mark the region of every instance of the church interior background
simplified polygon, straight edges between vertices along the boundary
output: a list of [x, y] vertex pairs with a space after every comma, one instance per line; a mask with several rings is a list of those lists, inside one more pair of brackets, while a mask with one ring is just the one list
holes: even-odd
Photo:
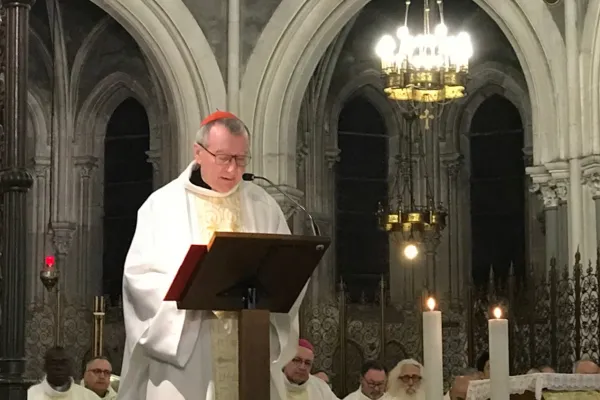
[[[447, 26], [470, 33], [474, 50], [465, 97], [447, 104], [438, 115], [410, 121], [403, 106], [385, 96], [380, 61], [374, 51], [378, 39], [401, 25], [406, 2], [397, 0], [271, 0], [258, 2], [254, 0], [120, 0], [19, 0], [11, 2], [30, 6], [26, 157], [34, 182], [27, 196], [26, 260], [21, 266], [26, 289], [21, 300], [10, 304], [24, 308], [26, 376], [40, 377], [43, 351], [57, 342], [66, 345], [80, 363], [92, 347], [94, 296], [106, 296], [104, 349], [118, 374], [124, 341], [120, 294], [123, 262], [135, 227], [137, 210], [152, 191], [174, 178], [190, 160], [192, 139], [203, 116], [219, 108], [238, 113], [250, 128], [252, 137], [252, 172], [270, 177], [313, 214], [321, 230], [335, 242], [313, 277], [301, 316], [302, 334], [316, 344], [317, 367], [331, 374], [336, 391], [345, 393], [355, 385], [361, 362], [379, 358], [389, 367], [405, 357], [421, 358], [421, 314], [424, 292], [435, 294], [444, 313], [444, 364], [446, 381], [459, 369], [471, 364], [486, 345], [487, 308], [493, 299], [507, 303], [511, 314], [511, 348], [527, 349], [511, 353], [511, 368], [518, 373], [545, 362], [566, 369], [583, 354], [598, 357], [599, 306], [596, 245], [600, 223], [600, 86], [600, 0], [445, 0]], [[400, 257], [396, 241], [379, 227], [378, 209], [390, 199], [408, 150], [415, 165], [415, 192], [445, 206], [447, 227], [426, 242], [415, 261]], [[54, 255], [60, 276], [56, 289], [48, 292], [38, 277], [48, 254]], [[295, 233], [309, 233], [304, 217], [283, 197], [274, 193]], [[419, 28], [423, 2], [414, 0], [409, 21]], [[3, 257], [1, 268], [17, 268], [14, 259]], [[3, 304], [3, 325], [22, 323], [9, 317]], [[4, 45], [16, 38], [3, 34]], [[4, 238], [12, 225], [2, 224]]]

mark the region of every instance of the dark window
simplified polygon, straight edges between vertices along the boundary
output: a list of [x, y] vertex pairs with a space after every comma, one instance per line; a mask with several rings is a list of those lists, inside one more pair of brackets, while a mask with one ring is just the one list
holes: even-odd
[[104, 292], [110, 295], [112, 300], [120, 297], [124, 262], [135, 230], [137, 216], [137, 211], [153, 190], [153, 175], [152, 166], [147, 161], [146, 153], [149, 149], [149, 124], [145, 108], [134, 99], [130, 98], [120, 104], [109, 120], [105, 139], [104, 158], [104, 206], [103, 229], [103, 274]]
[[472, 121], [470, 133], [471, 179], [470, 183], [472, 239], [472, 255], [473, 275], [475, 282], [483, 284], [487, 279], [490, 265], [493, 265], [496, 276], [503, 277], [508, 275], [510, 264], [514, 263], [515, 273], [524, 273], [526, 264], [525, 245], [525, 168], [523, 156], [523, 127], [519, 113], [515, 106], [502, 96], [494, 95], [484, 101], [477, 110]]
[[379, 275], [388, 271], [388, 236], [378, 229], [376, 214], [379, 202], [386, 200], [388, 189], [387, 177], [388, 173], [388, 139], [383, 119], [376, 109], [364, 97], [356, 97], [347, 102], [340, 115], [338, 127], [338, 144], [341, 151], [340, 161], [336, 166], [336, 245], [337, 270], [344, 278], [354, 299], [364, 290], [366, 294], [373, 293], [378, 281]]

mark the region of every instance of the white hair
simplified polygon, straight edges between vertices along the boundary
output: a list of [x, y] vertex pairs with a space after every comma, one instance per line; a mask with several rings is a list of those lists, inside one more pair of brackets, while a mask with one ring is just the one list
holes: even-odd
[[419, 368], [419, 372], [422, 378], [423, 376], [423, 365], [417, 361], [413, 359], [404, 359], [397, 364], [389, 373], [388, 382], [387, 392], [393, 395], [399, 394], [400, 386], [399, 377], [401, 376], [402, 370], [404, 366], [410, 365]]
[[238, 118], [223, 118], [211, 122], [203, 126], [197, 131], [195, 139], [196, 143], [205, 146], [207, 145], [208, 139], [209, 134], [212, 127], [218, 124], [225, 126], [231, 134], [237, 136], [246, 135], [250, 136], [248, 130], [244, 123]]

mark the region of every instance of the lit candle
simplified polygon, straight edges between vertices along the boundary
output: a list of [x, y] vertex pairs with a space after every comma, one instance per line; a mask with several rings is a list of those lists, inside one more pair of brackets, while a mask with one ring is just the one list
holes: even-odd
[[52, 269], [55, 263], [55, 257], [51, 255], [45, 257], [45, 264], [47, 269]]
[[502, 310], [497, 306], [493, 311], [494, 317], [488, 321], [489, 333], [490, 376], [491, 394], [491, 400], [509, 400], [510, 395], [509, 386], [509, 347], [508, 320], [502, 318]]
[[436, 304], [435, 299], [430, 297], [427, 301], [428, 311], [423, 312], [423, 342], [424, 380], [426, 400], [439, 400], [443, 398], [443, 360], [442, 337], [442, 324], [441, 311], [435, 311]]

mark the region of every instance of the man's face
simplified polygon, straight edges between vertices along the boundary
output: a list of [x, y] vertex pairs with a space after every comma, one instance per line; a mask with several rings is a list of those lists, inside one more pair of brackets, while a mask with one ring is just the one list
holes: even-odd
[[580, 361], [577, 366], [575, 373], [580, 374], [595, 374], [599, 373], [599, 367], [592, 361], [586, 360], [584, 361]]
[[46, 379], [49, 384], [56, 387], [63, 386], [71, 380], [72, 374], [72, 367], [71, 360], [66, 353], [57, 353], [46, 359], [45, 364]]
[[238, 165], [240, 164], [235, 157], [247, 157], [249, 149], [249, 140], [247, 135], [233, 135], [224, 125], [216, 123], [211, 128], [204, 146], [197, 144], [194, 145], [195, 160], [201, 167], [201, 174], [204, 181], [214, 190], [218, 192], [225, 193], [230, 191], [240, 182], [245, 171], [245, 165]]
[[299, 347], [295, 358], [284, 367], [284, 373], [289, 381], [296, 384], [302, 384], [308, 380], [314, 359], [314, 353], [305, 347]]
[[97, 359], [89, 363], [84, 374], [84, 382], [86, 387], [102, 397], [106, 394], [109, 385], [112, 372], [111, 364], [107, 360]]
[[416, 393], [420, 386], [422, 377], [421, 376], [420, 368], [414, 365], [403, 365], [399, 379], [402, 387], [408, 395], [412, 395]]
[[386, 375], [383, 370], [379, 370], [371, 369], [360, 379], [361, 390], [363, 394], [367, 397], [372, 400], [376, 400], [383, 396], [385, 391], [386, 383]]

